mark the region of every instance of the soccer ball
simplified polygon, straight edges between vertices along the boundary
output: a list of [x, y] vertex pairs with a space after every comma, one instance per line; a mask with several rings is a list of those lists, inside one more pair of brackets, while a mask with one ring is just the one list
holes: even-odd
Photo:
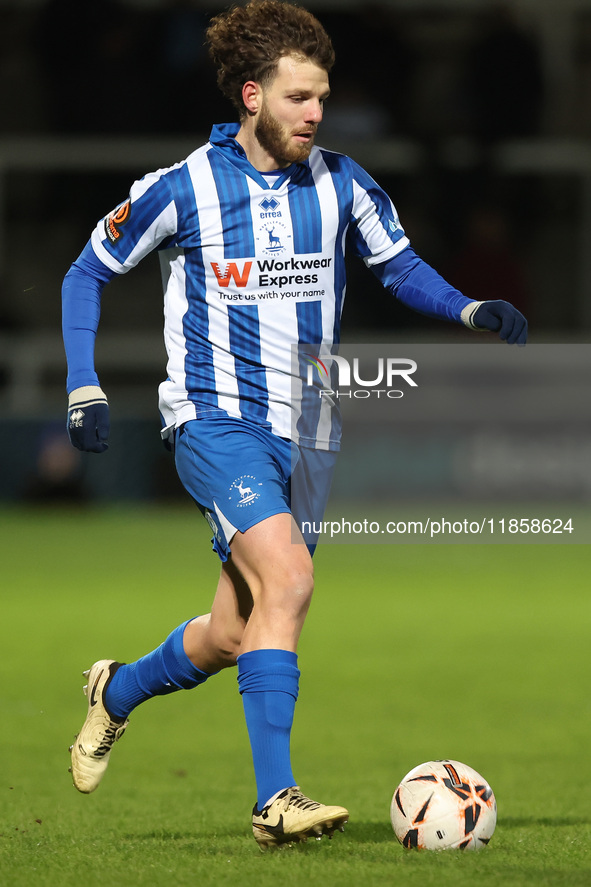
[[469, 766], [453, 760], [443, 760], [424, 763], [411, 770], [403, 779], [393, 795], [390, 814], [393, 828], [397, 838], [404, 847], [431, 850], [453, 849], [477, 850], [488, 844], [496, 826], [497, 810], [493, 791], [481, 775]]

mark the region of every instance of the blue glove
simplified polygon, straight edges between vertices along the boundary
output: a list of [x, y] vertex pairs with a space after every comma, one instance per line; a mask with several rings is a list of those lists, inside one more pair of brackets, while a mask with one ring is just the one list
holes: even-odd
[[525, 345], [527, 340], [527, 320], [511, 303], [501, 300], [493, 300], [477, 303], [478, 307], [471, 313], [470, 318], [471, 325], [475, 328], [489, 330], [493, 332], [498, 332], [501, 339], [509, 344]]
[[84, 386], [76, 389], [69, 394], [67, 429], [71, 444], [77, 449], [88, 452], [100, 453], [105, 451], [108, 447], [107, 441], [110, 427], [108, 402], [105, 393], [97, 386]]

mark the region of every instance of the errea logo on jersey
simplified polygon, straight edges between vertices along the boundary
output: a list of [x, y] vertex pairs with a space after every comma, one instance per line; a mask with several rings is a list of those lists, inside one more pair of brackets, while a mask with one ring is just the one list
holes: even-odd
[[264, 198], [258, 204], [264, 212], [260, 213], [260, 219], [275, 218], [279, 218], [282, 214], [279, 209], [280, 203], [274, 196]]
[[259, 206], [260, 206], [266, 211], [272, 211], [276, 210], [280, 203], [273, 197], [269, 198], [265, 197], [264, 199], [259, 202]]
[[246, 287], [248, 283], [251, 267], [252, 269], [252, 261], [246, 261], [240, 271], [236, 262], [230, 262], [226, 263], [223, 272], [220, 268], [219, 264], [215, 262], [211, 262], [211, 266], [220, 287], [228, 287], [232, 279], [237, 287]]

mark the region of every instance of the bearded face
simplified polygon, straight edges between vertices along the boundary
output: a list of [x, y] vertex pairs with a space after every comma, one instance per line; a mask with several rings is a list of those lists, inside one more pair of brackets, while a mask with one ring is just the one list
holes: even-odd
[[255, 128], [255, 135], [262, 147], [277, 161], [278, 167], [286, 166], [292, 163], [304, 161], [308, 158], [313, 146], [317, 125], [309, 123], [294, 127], [287, 123], [283, 123], [272, 112], [267, 101], [263, 100], [262, 107]]
[[328, 75], [325, 70], [309, 60], [301, 57], [285, 56], [278, 60], [276, 74], [270, 82], [258, 87], [260, 102], [254, 115], [254, 135], [257, 144], [277, 167], [285, 167], [294, 162], [304, 161], [310, 156], [318, 126], [322, 119], [324, 102], [329, 93]]

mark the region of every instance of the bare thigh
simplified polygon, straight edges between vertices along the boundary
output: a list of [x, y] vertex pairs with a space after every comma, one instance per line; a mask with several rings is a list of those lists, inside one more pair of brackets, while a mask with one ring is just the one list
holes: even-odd
[[312, 560], [307, 548], [291, 515], [282, 512], [264, 520], [242, 533], [236, 533], [231, 543], [232, 557], [223, 565], [211, 612], [192, 621], [185, 630], [184, 641], [185, 652], [198, 668], [210, 673], [234, 665], [238, 654], [257, 649], [281, 649], [295, 651], [309, 606], [313, 588], [313, 573]]

